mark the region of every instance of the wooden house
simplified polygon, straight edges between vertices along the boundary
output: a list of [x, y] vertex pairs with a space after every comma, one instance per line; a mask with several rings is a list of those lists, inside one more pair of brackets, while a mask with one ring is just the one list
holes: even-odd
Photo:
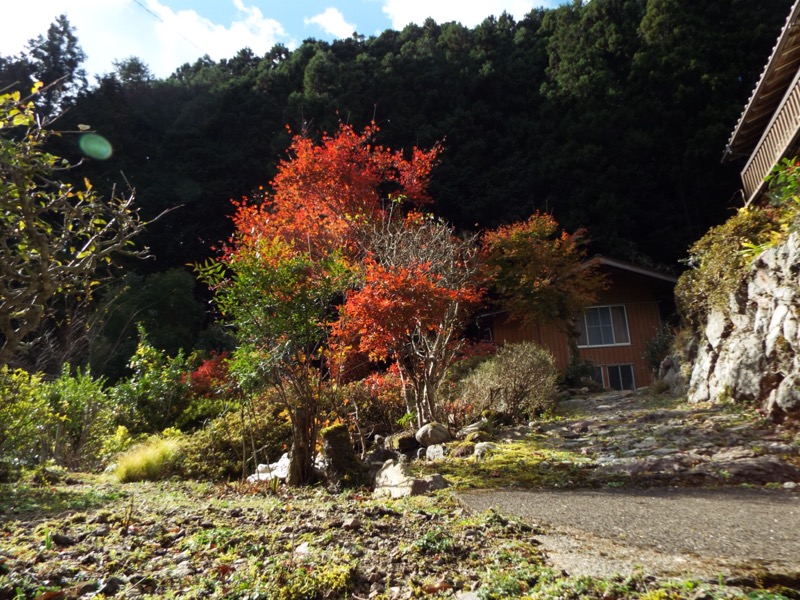
[[[676, 277], [606, 257], [597, 257], [591, 260], [596, 261], [608, 276], [609, 284], [606, 290], [600, 293], [596, 304], [586, 309], [578, 320], [580, 357], [592, 361], [596, 369], [595, 379], [607, 389], [634, 389], [651, 384], [652, 374], [642, 358], [646, 344], [656, 336], [664, 319], [674, 311], [674, 286], [677, 281]], [[508, 313], [503, 311], [484, 316], [482, 322], [492, 340], [498, 344], [533, 341], [553, 352], [558, 369], [566, 368], [569, 362], [568, 341], [562, 322], [546, 321], [528, 324], [512, 319]]]
[[783, 158], [796, 156], [800, 150], [800, 0], [797, 0], [792, 7], [774, 49], [727, 145], [725, 152], [725, 159], [747, 158], [741, 174], [746, 204], [758, 201], [766, 189], [765, 178]]

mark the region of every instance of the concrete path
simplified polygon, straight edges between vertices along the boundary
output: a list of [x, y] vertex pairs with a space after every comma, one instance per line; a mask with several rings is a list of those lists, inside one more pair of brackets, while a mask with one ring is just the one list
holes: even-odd
[[789, 491], [739, 488], [717, 489], [674, 488], [654, 488], [643, 490], [621, 489], [545, 491], [496, 491], [462, 492], [458, 497], [469, 510], [481, 511], [493, 508], [504, 513], [517, 516], [529, 523], [542, 526], [545, 534], [536, 536], [548, 554], [554, 566], [575, 575], [609, 576], [616, 573], [627, 574], [640, 566], [651, 575], [711, 578], [742, 573], [763, 573], [800, 574], [800, 494]]

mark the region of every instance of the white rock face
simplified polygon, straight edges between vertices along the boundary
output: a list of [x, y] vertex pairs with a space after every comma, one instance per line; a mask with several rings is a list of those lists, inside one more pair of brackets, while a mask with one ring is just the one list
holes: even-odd
[[420, 478], [413, 477], [406, 463], [388, 460], [375, 476], [375, 484], [374, 495], [379, 497], [386, 496], [393, 498], [399, 498], [412, 495], [422, 495], [430, 491], [444, 488], [449, 485], [442, 476], [437, 474]]
[[268, 464], [258, 464], [256, 471], [253, 475], [248, 476], [247, 481], [251, 483], [258, 481], [270, 480], [275, 478], [284, 480], [288, 477], [290, 459], [288, 454], [284, 453], [276, 463]]
[[709, 315], [704, 334], [699, 341], [689, 380], [689, 399], [696, 402], [715, 401], [728, 398], [736, 401], [759, 402], [768, 415], [775, 417], [800, 413], [800, 329], [800, 237], [794, 232], [783, 244], [768, 250], [755, 260], [743, 288], [729, 300], [727, 311], [715, 310]]

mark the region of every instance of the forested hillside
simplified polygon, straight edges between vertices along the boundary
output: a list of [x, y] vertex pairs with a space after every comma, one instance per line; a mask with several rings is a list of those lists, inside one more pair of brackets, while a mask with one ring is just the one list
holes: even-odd
[[[236, 56], [216, 62], [206, 58], [182, 66], [169, 78], [159, 81], [135, 56], [117, 63], [117, 69], [87, 84], [80, 71], [81, 45], [64, 18], [20, 55], [0, 58], [0, 89], [12, 85], [28, 90], [32, 80], [65, 77], [63, 92], [46, 95], [46, 113], [64, 112], [54, 126], [71, 132], [83, 123], [109, 139], [115, 152], [108, 161], [90, 161], [71, 175], [90, 178], [100, 190], [131, 182], [145, 219], [178, 206], [151, 226], [136, 242], [151, 247], [156, 260], [134, 262], [130, 268], [144, 277], [205, 259], [231, 232], [231, 201], [269, 184], [294, 132], [306, 132], [315, 137], [345, 121], [359, 130], [374, 120], [379, 128], [378, 142], [395, 149], [428, 148], [442, 141], [444, 150], [430, 186], [434, 212], [463, 229], [492, 227], [525, 218], [537, 210], [550, 213], [568, 230], [587, 227], [593, 250], [626, 259], [674, 265], [709, 226], [721, 222], [738, 202], [738, 165], [721, 164], [723, 148], [783, 23], [790, 0], [719, 0], [711, 3], [686, 0], [578, 0], [555, 9], [537, 9], [518, 22], [505, 14], [470, 29], [455, 23], [428, 22], [368, 38], [359, 36], [331, 43], [307, 39], [293, 52], [279, 45], [261, 57], [244, 48]], [[62, 137], [60, 155], [79, 158], [75, 136]]]

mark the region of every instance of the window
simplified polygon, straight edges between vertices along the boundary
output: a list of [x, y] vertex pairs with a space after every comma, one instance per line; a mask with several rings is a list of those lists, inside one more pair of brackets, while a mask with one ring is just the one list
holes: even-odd
[[609, 388], [616, 390], [634, 390], [635, 386], [633, 370], [633, 365], [615, 365], [606, 367], [608, 374], [608, 378]]
[[630, 344], [625, 307], [620, 305], [617, 306], [600, 306], [586, 309], [581, 319], [577, 323], [579, 332], [578, 345], [583, 347], [600, 346], [625, 345]]

